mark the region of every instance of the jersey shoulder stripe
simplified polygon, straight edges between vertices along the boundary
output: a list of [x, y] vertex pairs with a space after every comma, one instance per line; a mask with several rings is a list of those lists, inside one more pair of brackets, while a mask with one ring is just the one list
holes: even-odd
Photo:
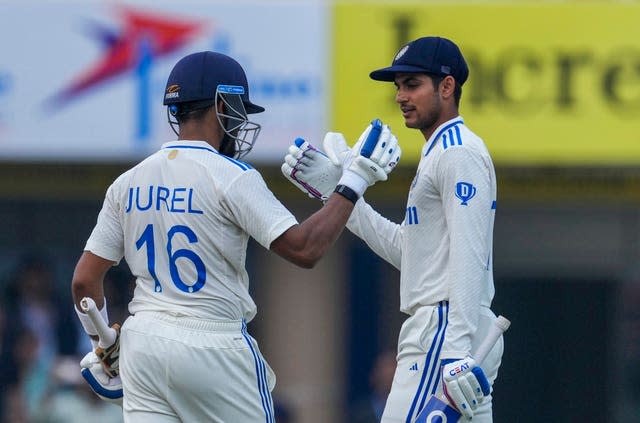
[[[462, 118], [458, 118], [448, 124], [440, 129], [432, 139], [433, 139], [427, 150], [423, 156], [427, 156], [436, 145], [442, 140], [443, 148], [444, 149], [454, 145], [462, 145], [462, 139], [460, 130], [459, 125], [463, 124]], [[447, 135], [446, 142], [444, 137], [445, 133]]]
[[204, 150], [210, 152], [219, 156], [229, 161], [244, 170], [254, 169], [250, 164], [234, 159], [219, 153], [212, 148], [209, 148], [201, 146], [177, 145], [168, 145], [163, 148], [166, 149], [191, 149]]
[[459, 125], [455, 125], [447, 130], [446, 132], [442, 134], [442, 143], [445, 150], [449, 147], [457, 145], [462, 145], [462, 139], [460, 131]]

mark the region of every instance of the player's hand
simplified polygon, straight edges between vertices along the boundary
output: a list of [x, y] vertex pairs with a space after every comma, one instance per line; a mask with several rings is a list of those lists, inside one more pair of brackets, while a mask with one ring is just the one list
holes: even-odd
[[116, 332], [116, 339], [112, 345], [106, 348], [97, 347], [95, 350], [96, 355], [102, 364], [105, 374], [112, 378], [118, 376], [119, 372], [119, 362], [120, 340], [120, 325], [116, 323], [111, 326]]
[[350, 156], [344, 156], [343, 166], [344, 172], [339, 183], [349, 186], [361, 196], [369, 185], [370, 186], [379, 181], [386, 181], [390, 172], [394, 169], [401, 157], [401, 149], [395, 136], [391, 131], [388, 125], [382, 123], [379, 119], [375, 119], [365, 130], [351, 150]]
[[105, 401], [110, 402], [122, 406], [123, 393], [121, 380], [119, 375], [114, 377], [110, 377], [106, 374], [101, 361], [94, 351], [85, 355], [80, 364], [82, 376], [99, 398]]
[[476, 409], [491, 392], [491, 386], [481, 367], [477, 366], [473, 358], [467, 357], [464, 359], [452, 361], [450, 360], [443, 360], [442, 374], [444, 394], [453, 406], [457, 408], [460, 413], [468, 419], [472, 418]]
[[[324, 201], [329, 198], [342, 174], [342, 170], [341, 163], [333, 163], [329, 157], [312, 145], [298, 137], [290, 147], [282, 165], [281, 170], [285, 177], [296, 186], [311, 197], [320, 199]], [[328, 133], [325, 139], [331, 134], [336, 133]]]

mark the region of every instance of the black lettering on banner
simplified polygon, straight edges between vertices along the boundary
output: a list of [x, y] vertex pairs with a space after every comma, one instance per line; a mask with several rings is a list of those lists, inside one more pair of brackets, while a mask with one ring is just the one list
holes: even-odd
[[579, 70], [588, 66], [593, 64], [593, 56], [588, 52], [575, 52], [567, 51], [558, 53], [555, 59], [558, 70], [558, 78], [556, 92], [555, 102], [559, 109], [570, 109], [575, 106], [577, 100], [574, 81]]
[[544, 103], [544, 93], [541, 89], [545, 71], [542, 57], [536, 54], [533, 49], [526, 47], [514, 47], [500, 52], [496, 61], [495, 72], [496, 89], [495, 91], [499, 105], [507, 107], [510, 111], [529, 115], [541, 109]]
[[470, 83], [466, 84], [463, 88], [463, 96], [467, 98], [470, 105], [477, 109], [482, 109], [486, 104], [490, 102], [495, 89], [495, 82], [493, 70], [484, 58], [474, 50], [466, 52], [466, 58], [470, 71], [469, 79]]
[[[470, 108], [477, 112], [489, 112], [491, 107], [508, 116], [528, 118], [546, 109], [553, 112], [576, 113], [599, 104], [609, 106], [613, 112], [622, 114], [626, 117], [640, 115], [640, 48], [610, 46], [604, 53], [594, 47], [580, 46], [537, 46], [533, 40], [531, 45], [517, 45], [509, 46], [489, 55], [479, 46], [467, 43], [461, 46], [470, 70], [469, 80], [463, 88], [463, 96]], [[400, 46], [420, 35], [416, 33], [414, 16], [400, 13], [390, 20], [395, 53]], [[389, 101], [390, 107], [397, 108], [393, 96]], [[419, 23], [424, 27], [424, 20]]]
[[637, 114], [640, 109], [640, 51], [636, 48], [622, 48], [613, 52], [608, 60], [604, 64], [602, 79], [602, 94], [605, 101], [619, 113], [632, 114]]
[[395, 51], [391, 54], [393, 54], [403, 45], [410, 41], [410, 35], [413, 23], [409, 16], [405, 15], [399, 15], [393, 20], [392, 24], [395, 36]]

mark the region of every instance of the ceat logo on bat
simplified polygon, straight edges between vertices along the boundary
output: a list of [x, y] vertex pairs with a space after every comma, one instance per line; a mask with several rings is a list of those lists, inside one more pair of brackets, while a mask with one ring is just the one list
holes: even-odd
[[[71, 80], [73, 81], [47, 101], [48, 105], [59, 107], [67, 104], [78, 97], [111, 80], [135, 69], [145, 57], [159, 58], [169, 54], [185, 46], [204, 30], [206, 26], [205, 22], [178, 17], [140, 10], [124, 6], [116, 6], [116, 13], [121, 29], [118, 33], [92, 22], [90, 29], [95, 38], [105, 46], [105, 50], [102, 56], [85, 70]], [[176, 92], [180, 89], [176, 85]]]

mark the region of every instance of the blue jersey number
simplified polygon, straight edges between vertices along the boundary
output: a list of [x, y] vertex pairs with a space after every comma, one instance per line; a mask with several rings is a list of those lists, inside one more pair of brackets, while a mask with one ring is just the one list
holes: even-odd
[[[196, 292], [202, 288], [206, 281], [206, 269], [203, 261], [194, 251], [187, 249], [180, 249], [173, 251], [172, 244], [173, 238], [178, 234], [183, 234], [190, 243], [198, 243], [196, 234], [188, 227], [183, 225], [176, 225], [169, 230], [167, 236], [168, 239], [166, 248], [169, 260], [169, 269], [172, 280], [175, 286], [182, 291], [191, 293]], [[153, 228], [153, 224], [148, 224], [140, 237], [136, 242], [137, 249], [140, 250], [144, 244], [147, 244], [147, 262], [148, 270], [155, 283], [155, 292], [162, 292], [162, 287], [155, 271], [155, 246]], [[186, 284], [181, 278], [177, 264], [179, 258], [187, 259], [193, 263], [197, 272], [197, 281], [191, 285]]]

